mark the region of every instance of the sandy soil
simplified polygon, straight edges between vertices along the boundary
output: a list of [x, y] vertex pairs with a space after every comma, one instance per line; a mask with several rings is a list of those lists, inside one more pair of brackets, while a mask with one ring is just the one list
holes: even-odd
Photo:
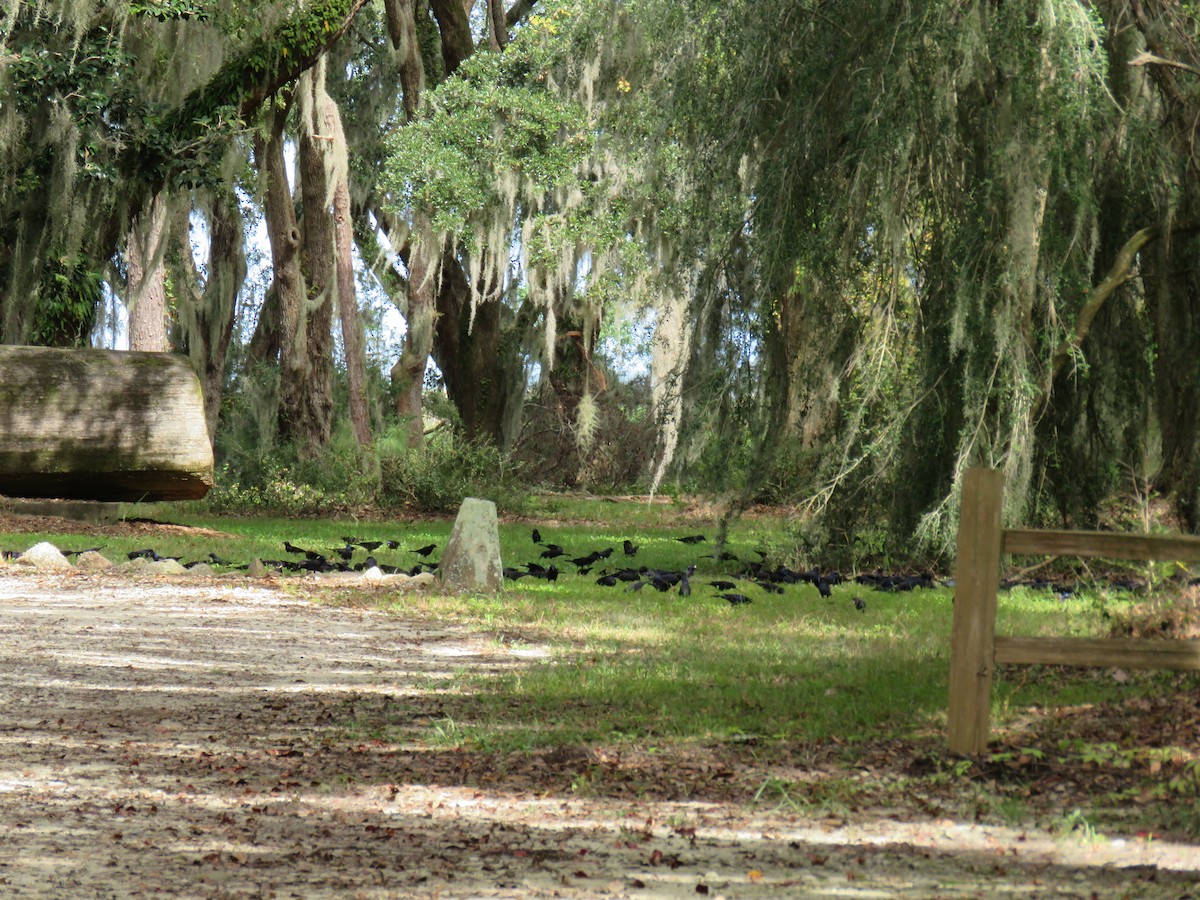
[[[570, 749], [483, 772], [471, 772], [471, 756], [434, 741], [400, 745], [375, 738], [399, 723], [436, 728], [428, 713], [465, 672], [506, 670], [545, 656], [544, 648], [368, 611], [320, 606], [245, 579], [163, 583], [104, 576], [30, 574], [0, 566], [0, 896], [71, 898], [631, 897], [1200, 897], [1200, 849], [1158, 841], [1061, 842], [1041, 834], [877, 811], [846, 820], [813, 820], [732, 802], [586, 797], [561, 789], [564, 774], [594, 763], [587, 748]], [[555, 775], [539, 787], [537, 766]]]

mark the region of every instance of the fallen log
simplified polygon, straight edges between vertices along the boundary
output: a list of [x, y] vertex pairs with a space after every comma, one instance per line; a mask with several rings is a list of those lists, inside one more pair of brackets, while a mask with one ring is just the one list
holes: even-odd
[[116, 501], [184, 500], [202, 498], [213, 484], [213, 458], [199, 381], [186, 358], [175, 354], [8, 346], [0, 346], [0, 494], [11, 496]]

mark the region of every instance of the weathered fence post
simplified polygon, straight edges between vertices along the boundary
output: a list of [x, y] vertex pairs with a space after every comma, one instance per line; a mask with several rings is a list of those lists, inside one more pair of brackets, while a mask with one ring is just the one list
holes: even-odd
[[994, 637], [1001, 550], [1003, 537], [1001, 518], [1003, 495], [1003, 472], [991, 469], [970, 469], [964, 474], [957, 550], [956, 581], [953, 616], [949, 702], [949, 748], [954, 752], [973, 755], [984, 751], [988, 740], [991, 690], [994, 661]]

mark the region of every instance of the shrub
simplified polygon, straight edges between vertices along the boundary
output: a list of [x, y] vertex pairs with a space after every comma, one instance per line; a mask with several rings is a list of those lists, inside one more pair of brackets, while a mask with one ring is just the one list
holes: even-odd
[[405, 447], [402, 432], [396, 429], [383, 437], [377, 445], [380, 477], [379, 502], [389, 506], [404, 506], [427, 512], [454, 512], [465, 496], [473, 496], [494, 501], [499, 509], [512, 512], [523, 504], [524, 498], [511, 462], [499, 449], [489, 443], [465, 441], [449, 429], [429, 435], [420, 449], [410, 451]]

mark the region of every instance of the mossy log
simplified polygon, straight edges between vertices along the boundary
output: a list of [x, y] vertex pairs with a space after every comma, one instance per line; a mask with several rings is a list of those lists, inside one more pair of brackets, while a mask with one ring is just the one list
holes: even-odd
[[186, 358], [175, 354], [0, 346], [0, 493], [7, 496], [119, 501], [200, 499], [213, 484], [213, 457], [199, 381]]

